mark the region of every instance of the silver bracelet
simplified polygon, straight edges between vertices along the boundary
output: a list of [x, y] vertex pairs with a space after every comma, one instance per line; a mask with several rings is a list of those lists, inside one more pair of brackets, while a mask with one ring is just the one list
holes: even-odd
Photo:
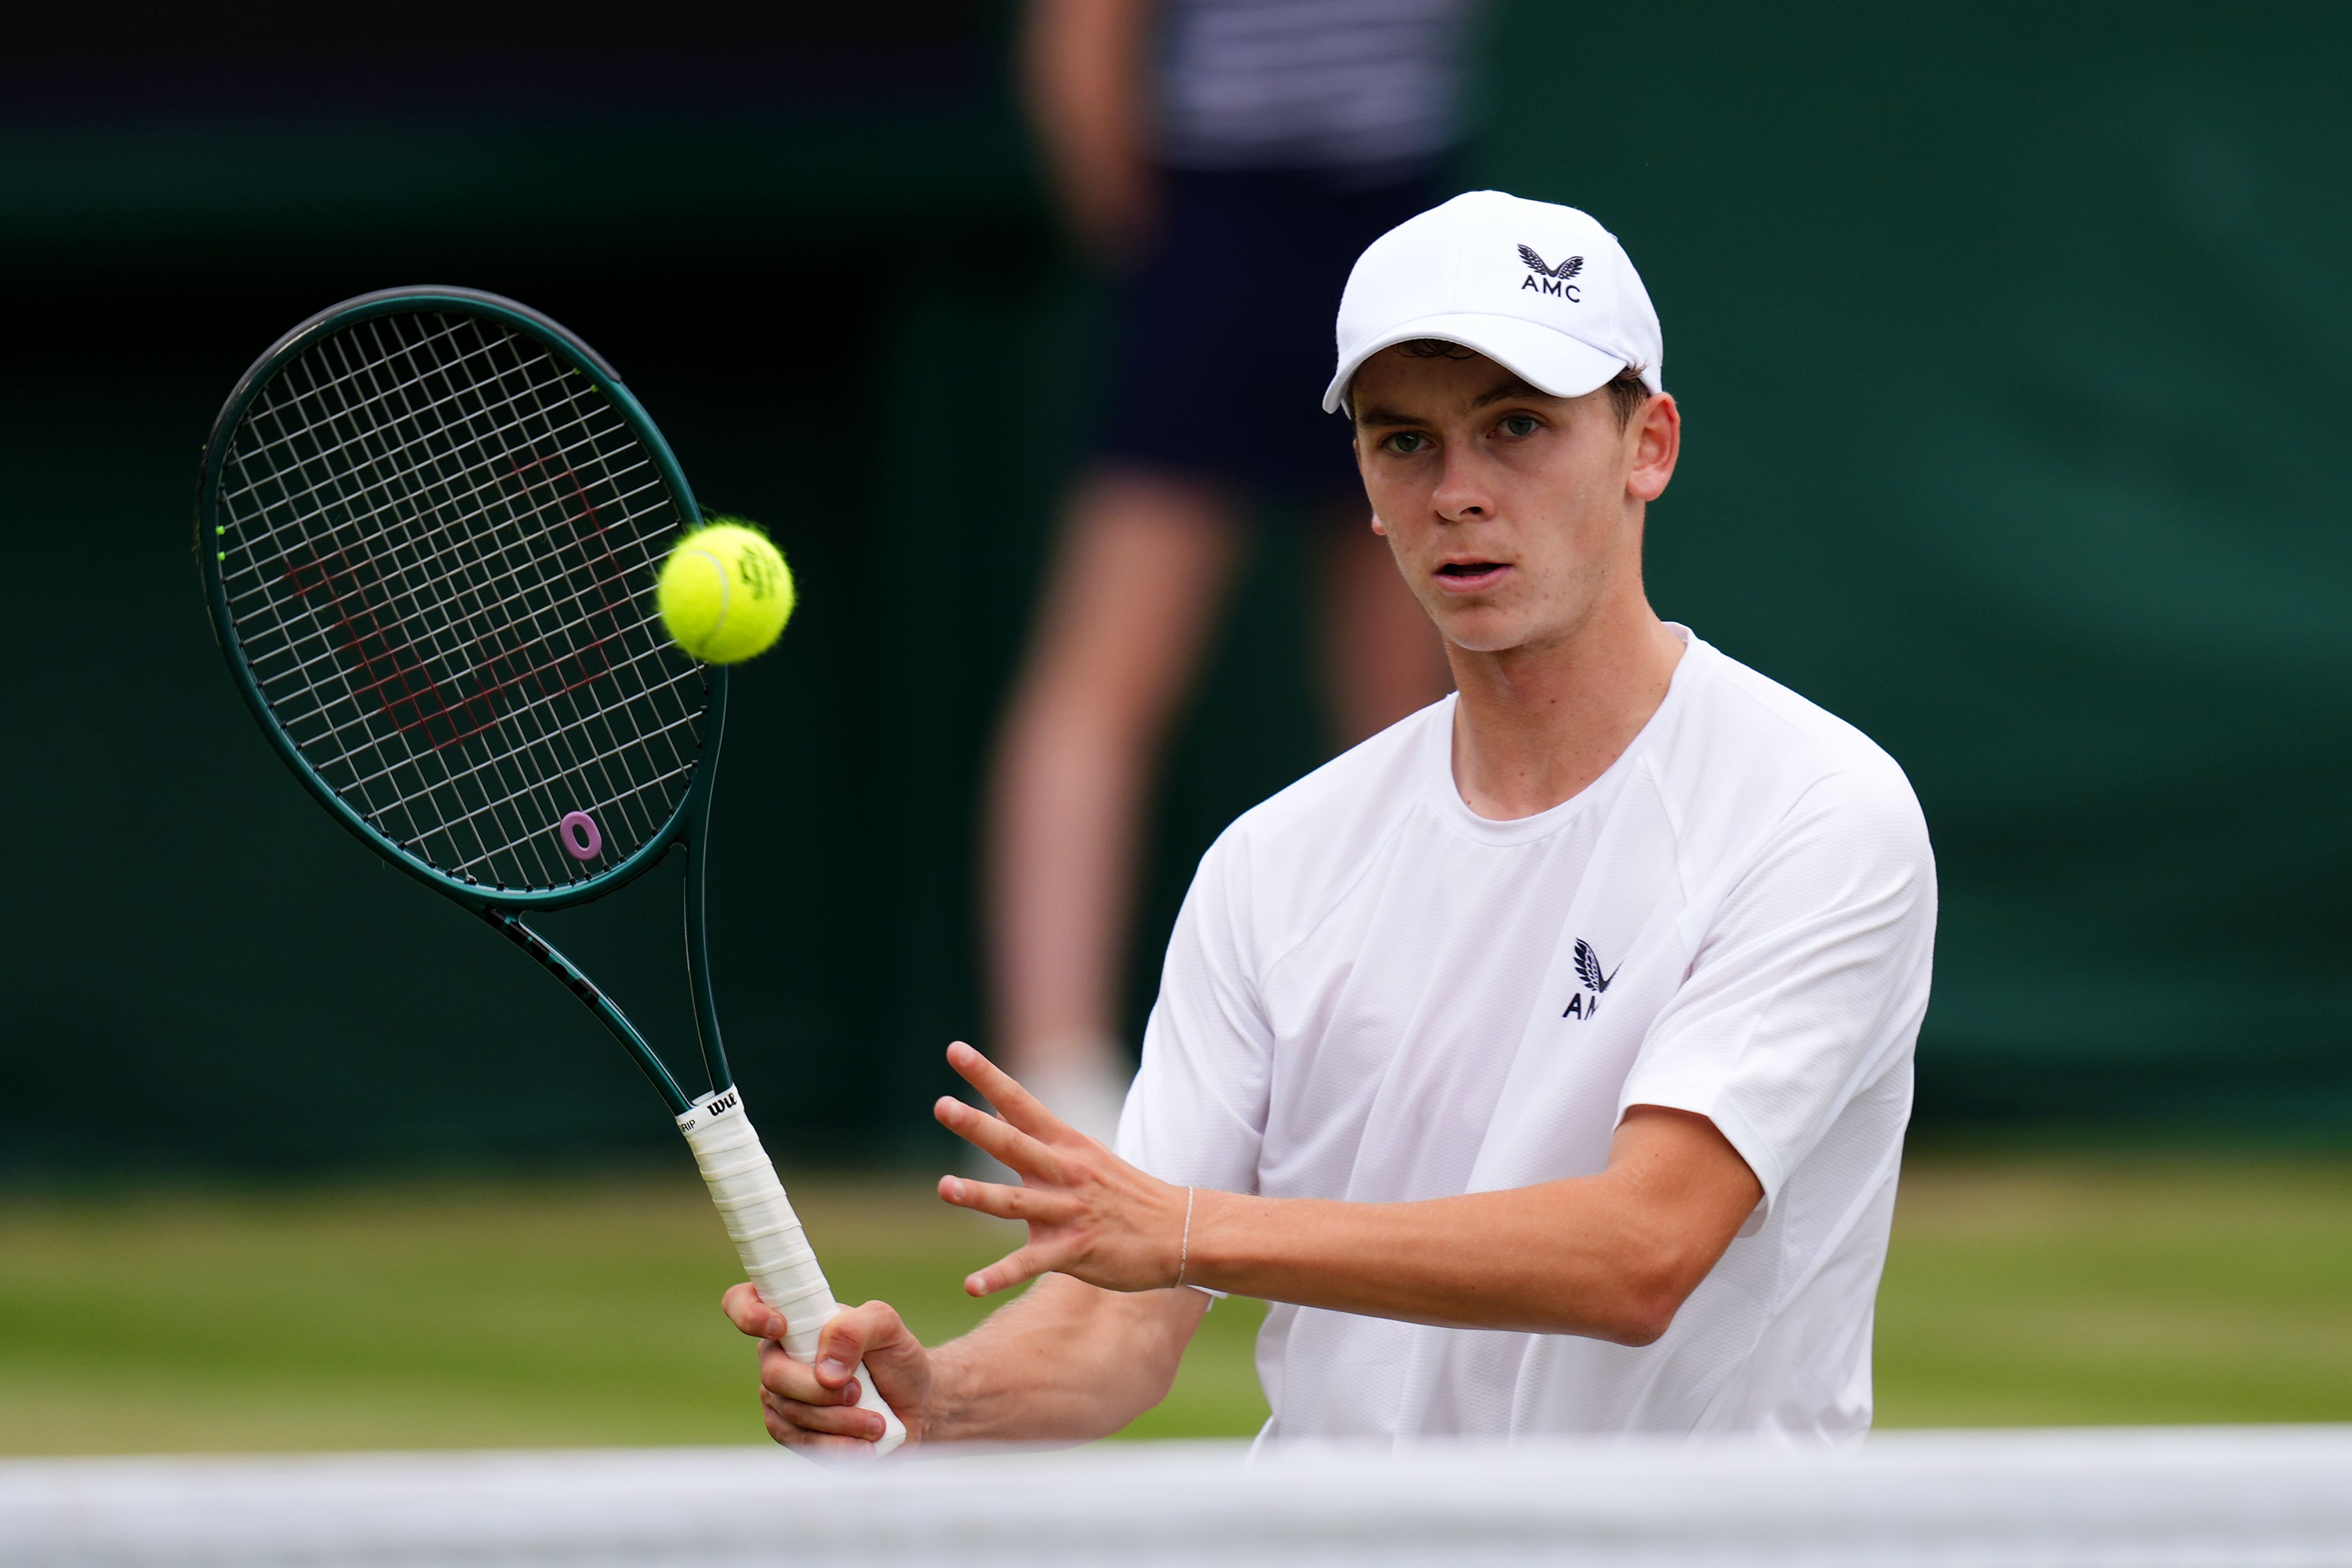
[[1182, 1287], [1189, 1260], [1189, 1237], [1193, 1210], [1195, 1188], [1187, 1186], [1187, 1205], [1181, 1241], [1180, 1245], [1180, 1264], [1174, 1283], [1175, 1287]]

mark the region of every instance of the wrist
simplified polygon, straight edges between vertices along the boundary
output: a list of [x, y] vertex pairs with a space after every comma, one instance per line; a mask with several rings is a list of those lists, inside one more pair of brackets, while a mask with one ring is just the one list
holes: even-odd
[[1191, 1282], [1188, 1278], [1191, 1232], [1197, 1203], [1197, 1189], [1188, 1186], [1184, 1190], [1184, 1198], [1172, 1283], [1172, 1287], [1180, 1288]]
[[927, 1389], [920, 1412], [919, 1436], [925, 1442], [956, 1442], [983, 1435], [973, 1431], [974, 1382], [968, 1358], [961, 1354], [966, 1341], [959, 1339], [931, 1351]]
[[1182, 1246], [1182, 1285], [1214, 1291], [1232, 1291], [1234, 1228], [1253, 1199], [1246, 1196], [1203, 1187], [1194, 1190]]

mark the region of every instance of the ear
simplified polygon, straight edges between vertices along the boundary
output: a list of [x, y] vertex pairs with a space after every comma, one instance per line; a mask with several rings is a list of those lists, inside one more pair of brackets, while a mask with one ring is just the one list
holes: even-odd
[[1370, 515], [1370, 528], [1374, 535], [1386, 538], [1388, 531], [1384, 523], [1376, 511]]
[[1653, 394], [1633, 418], [1626, 434], [1631, 447], [1627, 490], [1630, 497], [1646, 503], [1657, 499], [1667, 487], [1678, 461], [1680, 442], [1680, 410], [1670, 393]]

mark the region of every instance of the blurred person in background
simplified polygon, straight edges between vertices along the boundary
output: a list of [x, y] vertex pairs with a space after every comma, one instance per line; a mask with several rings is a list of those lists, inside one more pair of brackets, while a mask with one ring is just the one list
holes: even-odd
[[1372, 531], [1343, 420], [1318, 412], [1315, 393], [1328, 374], [1330, 319], [1354, 258], [1371, 239], [1442, 198], [1441, 172], [1462, 137], [1462, 68], [1473, 0], [1031, 0], [1024, 38], [1026, 95], [1067, 222], [1089, 253], [1120, 275], [1115, 358], [1091, 460], [1071, 488], [1033, 637], [1000, 737], [989, 809], [989, 925], [999, 1052], [1010, 1070], [1074, 1126], [1110, 1139], [1132, 1070], [1117, 1018], [1153, 767], [1248, 542], [1249, 524], [1270, 502], [1307, 517], [1322, 609], [1315, 637], [1336, 738], [1350, 746], [1444, 695], [1450, 685], [1439, 640]]

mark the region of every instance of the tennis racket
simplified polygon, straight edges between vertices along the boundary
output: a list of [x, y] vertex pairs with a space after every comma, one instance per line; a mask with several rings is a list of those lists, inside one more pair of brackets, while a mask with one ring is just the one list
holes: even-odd
[[[712, 994], [704, 905], [709, 818], [727, 695], [727, 671], [697, 664], [660, 630], [651, 589], [672, 539], [702, 517], [664, 438], [609, 364], [557, 323], [510, 300], [463, 288], [414, 288], [366, 294], [322, 311], [281, 338], [238, 382], [217, 418], [202, 462], [197, 549], [217, 643], [248, 706], [287, 766], [338, 821], [394, 865], [473, 911], [556, 977], [604, 1023], [663, 1096], [692, 1151], [751, 1280], [789, 1322], [788, 1354], [813, 1358], [822, 1327], [840, 1310], [731, 1081]], [[616, 891], [675, 848], [686, 852], [686, 966], [709, 1091], [692, 1098], [616, 1005], [523, 919]], [[860, 1366], [861, 1404], [884, 1416], [883, 1453], [906, 1435]]]

